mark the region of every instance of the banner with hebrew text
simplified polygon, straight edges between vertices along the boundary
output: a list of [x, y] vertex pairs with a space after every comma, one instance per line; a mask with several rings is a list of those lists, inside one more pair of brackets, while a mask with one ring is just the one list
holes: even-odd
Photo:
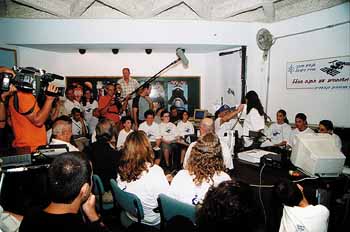
[[291, 62], [287, 62], [286, 84], [287, 89], [322, 89], [326, 90], [339, 89], [350, 89], [350, 56], [343, 56], [339, 57], [335, 57], [303, 61]]

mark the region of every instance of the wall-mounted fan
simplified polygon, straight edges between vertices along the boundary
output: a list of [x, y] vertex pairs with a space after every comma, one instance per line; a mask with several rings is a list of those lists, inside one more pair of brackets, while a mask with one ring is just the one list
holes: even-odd
[[263, 56], [265, 60], [267, 56], [267, 54], [273, 43], [273, 37], [272, 35], [267, 29], [263, 28], [257, 32], [256, 39], [258, 47], [264, 52], [264, 54]]

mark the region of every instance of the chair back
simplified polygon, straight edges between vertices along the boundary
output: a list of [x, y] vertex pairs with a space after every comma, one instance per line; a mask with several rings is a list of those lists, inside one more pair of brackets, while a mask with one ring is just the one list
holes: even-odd
[[166, 224], [171, 218], [176, 216], [178, 215], [183, 216], [191, 220], [194, 225], [195, 223], [195, 218], [196, 210], [195, 206], [190, 204], [184, 203], [161, 193], [158, 197], [158, 203], [160, 212], [161, 220], [161, 229], [163, 230]]
[[136, 218], [139, 223], [141, 223], [141, 221], [144, 217], [144, 213], [142, 205], [140, 199], [134, 194], [126, 192], [119, 188], [116, 181], [112, 178], [110, 181], [113, 197], [118, 205], [122, 208], [122, 210], [126, 212]]
[[97, 205], [98, 211], [102, 211], [103, 209], [103, 202], [102, 198], [104, 193], [105, 193], [104, 187], [102, 181], [98, 175], [96, 174], [94, 174], [92, 178], [93, 182], [93, 187], [92, 191], [97, 197]]

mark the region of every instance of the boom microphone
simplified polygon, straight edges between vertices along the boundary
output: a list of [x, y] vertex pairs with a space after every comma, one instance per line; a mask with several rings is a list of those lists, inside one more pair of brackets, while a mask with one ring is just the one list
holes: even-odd
[[187, 66], [189, 62], [187, 58], [186, 58], [184, 54], [185, 50], [181, 48], [177, 48], [176, 50], [176, 54], [181, 61], [182, 61], [183, 65]]

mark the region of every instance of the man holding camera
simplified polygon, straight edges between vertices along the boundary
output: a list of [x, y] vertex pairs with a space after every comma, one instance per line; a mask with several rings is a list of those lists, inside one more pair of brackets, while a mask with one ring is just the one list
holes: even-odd
[[117, 124], [120, 120], [120, 114], [119, 116], [121, 105], [115, 95], [115, 87], [112, 83], [108, 83], [105, 88], [106, 92], [106, 96], [101, 96], [98, 103], [99, 107], [99, 111], [102, 117], [104, 117], [113, 121]]
[[[44, 124], [48, 117], [50, 113], [55, 96], [58, 90], [56, 86], [52, 84], [49, 84], [46, 90], [46, 98], [44, 104], [40, 110], [38, 103], [36, 99], [31, 92], [27, 92], [20, 89], [12, 96], [10, 97], [8, 110], [9, 110], [10, 121], [8, 121], [13, 130], [14, 136], [15, 137], [12, 145], [16, 150], [17, 154], [21, 154], [30, 153], [34, 152], [38, 146], [47, 144], [46, 135], [46, 130]], [[11, 69], [8, 69], [10, 73], [14, 74]]]

